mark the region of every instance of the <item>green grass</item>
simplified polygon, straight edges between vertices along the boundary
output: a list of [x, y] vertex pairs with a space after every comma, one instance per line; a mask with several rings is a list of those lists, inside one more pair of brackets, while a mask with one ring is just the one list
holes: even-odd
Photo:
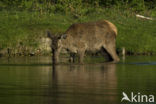
[[69, 25], [71, 25], [66, 21], [70, 18], [60, 15], [48, 15], [50, 14], [44, 15], [40, 15], [39, 13], [35, 12], [13, 12], [1, 11], [0, 16], [0, 21], [1, 19], [0, 26], [0, 41], [1, 45], [0, 47], [4, 48], [9, 46], [11, 47], [15, 46], [18, 42], [23, 41], [24, 41], [24, 44], [30, 46], [28, 45], [32, 46], [38, 43], [34, 43], [34, 40], [39, 37], [44, 35], [41, 33], [48, 29], [50, 29], [54, 31], [55, 32], [61, 32], [65, 30], [68, 26]]
[[121, 19], [120, 24], [118, 20], [117, 22], [117, 26], [119, 30], [119, 34], [117, 40], [117, 46], [118, 48], [125, 47], [129, 52], [134, 53], [146, 53], [144, 54], [152, 53], [156, 53], [156, 43], [155, 45], [156, 39], [156, 22], [154, 19], [153, 21], [147, 20], [141, 20], [137, 18], [126, 18], [122, 20]]
[[[22, 43], [23, 47], [31, 48], [36, 49], [38, 48], [39, 39], [42, 37], [46, 37], [46, 30], [50, 30], [54, 33], [62, 33], [73, 23], [81, 22], [94, 21], [102, 19], [104, 19], [108, 20], [112, 22], [117, 26], [118, 30], [117, 43], [117, 47], [118, 51], [121, 51], [122, 47], [125, 47], [127, 52], [134, 53], [150, 53], [155, 54], [156, 52], [156, 20], [151, 21], [149, 20], [144, 20], [136, 18], [134, 13], [129, 10], [124, 10], [126, 11], [115, 9], [117, 8], [111, 9], [112, 8], [106, 9], [100, 9], [96, 10], [101, 12], [96, 12], [90, 13], [86, 15], [83, 15], [77, 18], [74, 17], [69, 14], [65, 15], [60, 13], [48, 13], [44, 12], [43, 14], [40, 14], [40, 12], [17, 11], [0, 11], [0, 50], [10, 48], [14, 50], [18, 48], [19, 44]], [[154, 16], [153, 11], [152, 14]]]

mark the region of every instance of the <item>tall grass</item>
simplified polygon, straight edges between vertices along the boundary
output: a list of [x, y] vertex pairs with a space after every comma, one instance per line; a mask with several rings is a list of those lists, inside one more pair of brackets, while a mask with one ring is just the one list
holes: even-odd
[[[150, 53], [155, 54], [156, 52], [156, 43], [155, 45], [156, 39], [156, 20], [152, 20], [154, 21], [140, 19], [135, 17], [135, 12], [132, 11], [134, 10], [128, 9], [124, 10], [119, 8], [120, 7], [116, 6], [112, 8], [103, 8], [99, 7], [95, 8], [89, 7], [91, 8], [75, 8], [73, 12], [68, 12], [68, 9], [66, 13], [60, 12], [55, 13], [53, 10], [53, 12], [44, 10], [42, 12], [40, 11], [32, 11], [24, 10], [20, 11], [14, 10], [13, 11], [9, 10], [4, 10], [0, 11], [0, 50], [10, 48], [14, 50], [15, 51], [20, 46], [28, 48], [37, 49], [39, 44], [40, 38], [45, 37], [46, 37], [46, 30], [50, 30], [54, 33], [63, 33], [70, 25], [74, 23], [81, 22], [94, 21], [102, 19], [106, 19], [112, 22], [116, 25], [118, 29], [117, 44], [117, 50], [120, 51], [122, 47], [126, 48], [127, 52], [132, 53]], [[149, 12], [140, 12], [143, 14], [150, 16], [150, 15], [155, 16], [155, 12], [151, 11], [147, 11]], [[60, 7], [58, 7], [56, 5], [55, 9]], [[75, 10], [78, 9], [80, 10]]]

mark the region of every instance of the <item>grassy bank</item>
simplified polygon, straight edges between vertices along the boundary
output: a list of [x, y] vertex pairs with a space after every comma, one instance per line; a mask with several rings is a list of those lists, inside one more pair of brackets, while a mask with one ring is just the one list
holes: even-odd
[[[74, 23], [81, 22], [94, 21], [102, 19], [106, 19], [112, 22], [116, 25], [118, 29], [117, 44], [117, 49], [120, 53], [123, 46], [124, 47], [125, 47], [127, 52], [131, 54], [156, 54], [156, 20], [145, 20], [137, 18], [136, 19], [135, 13], [130, 10], [123, 10], [115, 8], [109, 8], [101, 9], [100, 8], [96, 10], [99, 12], [93, 12], [89, 13], [86, 15], [81, 15], [77, 16], [69, 14], [56, 13], [44, 12], [43, 13], [35, 11], [12, 11], [4, 10], [0, 11], [0, 50], [1, 54], [10, 52], [11, 54], [24, 53], [22, 54], [31, 53], [35, 53], [39, 50], [42, 52], [39, 54], [43, 54], [47, 53], [43, 50], [38, 48], [42, 37], [46, 37], [46, 30], [50, 30], [54, 33], [63, 33], [70, 25]], [[154, 16], [152, 11], [148, 11], [143, 13], [143, 15], [152, 16], [150, 15]]]

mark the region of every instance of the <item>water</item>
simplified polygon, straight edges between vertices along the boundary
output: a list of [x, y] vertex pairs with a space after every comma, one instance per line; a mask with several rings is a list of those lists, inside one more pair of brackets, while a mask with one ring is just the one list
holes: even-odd
[[0, 104], [121, 104], [122, 92], [129, 94], [133, 91], [135, 94], [139, 93], [149, 95], [156, 95], [156, 57], [150, 56], [133, 56], [129, 57], [126, 57], [126, 61], [122, 61], [118, 64], [101, 64], [103, 63], [95, 64], [73, 65], [65, 64], [56, 66], [54, 71], [51, 64], [51, 57], [33, 57], [13, 58], [9, 59], [1, 58], [0, 63]]

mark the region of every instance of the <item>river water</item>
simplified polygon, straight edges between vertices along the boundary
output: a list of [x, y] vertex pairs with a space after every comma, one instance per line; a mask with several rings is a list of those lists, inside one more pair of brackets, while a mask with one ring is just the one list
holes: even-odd
[[11, 59], [3, 58], [0, 59], [0, 104], [122, 104], [121, 100], [123, 96], [122, 93], [125, 92], [129, 96], [132, 92], [137, 95], [156, 95], [156, 56], [129, 56], [123, 61], [117, 64], [109, 64], [105, 63], [77, 65], [77, 64], [73, 65], [67, 64], [58, 65], [54, 68], [51, 64], [51, 57], [27, 57], [9, 58]]

